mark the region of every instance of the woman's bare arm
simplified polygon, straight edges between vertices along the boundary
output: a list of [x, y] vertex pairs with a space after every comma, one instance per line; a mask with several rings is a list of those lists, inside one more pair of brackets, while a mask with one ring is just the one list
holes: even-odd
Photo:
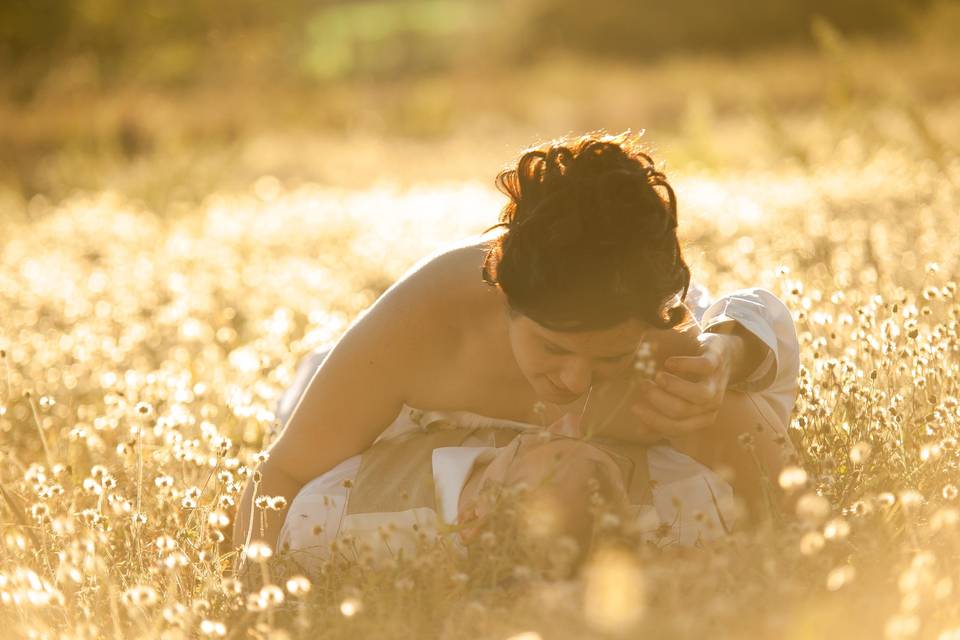
[[284, 496], [288, 506], [302, 486], [346, 459], [365, 450], [396, 416], [420, 373], [431, 366], [432, 354], [451, 347], [451, 332], [439, 327], [430, 300], [430, 287], [436, 285], [432, 267], [428, 265], [407, 278], [400, 280], [350, 326], [313, 376], [280, 436], [268, 449], [269, 458], [259, 466], [259, 483], [248, 481], [237, 508], [232, 543], [234, 548], [246, 544], [253, 511], [252, 540], [262, 540], [275, 548], [287, 511], [267, 511], [262, 528], [260, 510], [252, 507], [255, 496]]

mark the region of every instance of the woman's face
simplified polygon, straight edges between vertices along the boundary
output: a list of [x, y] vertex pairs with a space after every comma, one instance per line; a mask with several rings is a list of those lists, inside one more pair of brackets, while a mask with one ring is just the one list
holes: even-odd
[[610, 329], [572, 332], [561, 332], [548, 329], [521, 314], [512, 313], [509, 322], [509, 334], [514, 356], [521, 370], [540, 399], [557, 404], [570, 404], [587, 392], [591, 385], [624, 373], [632, 366], [634, 355], [648, 327], [638, 320], [630, 320]]

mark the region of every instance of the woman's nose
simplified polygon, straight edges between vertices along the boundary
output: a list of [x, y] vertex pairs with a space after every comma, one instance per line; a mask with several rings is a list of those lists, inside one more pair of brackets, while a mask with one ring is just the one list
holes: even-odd
[[592, 377], [592, 369], [589, 362], [578, 359], [570, 362], [561, 372], [560, 379], [566, 389], [573, 393], [580, 395], [586, 392], [590, 388]]

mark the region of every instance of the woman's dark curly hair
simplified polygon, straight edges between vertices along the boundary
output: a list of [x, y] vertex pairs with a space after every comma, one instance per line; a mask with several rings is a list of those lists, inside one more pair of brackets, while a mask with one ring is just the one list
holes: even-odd
[[564, 137], [524, 151], [516, 167], [502, 170], [496, 177], [497, 188], [510, 198], [499, 216], [500, 222], [484, 232], [504, 226], [506, 230], [490, 242], [482, 267], [484, 281], [503, 290], [512, 311], [519, 313], [552, 330], [567, 331], [606, 329], [634, 318], [660, 329], [673, 328], [685, 319], [686, 310], [678, 303], [686, 298], [691, 273], [684, 259], [677, 235], [677, 210], [675, 192], [638, 142], [639, 135], [627, 131], [615, 136], [596, 131], [572, 139]]

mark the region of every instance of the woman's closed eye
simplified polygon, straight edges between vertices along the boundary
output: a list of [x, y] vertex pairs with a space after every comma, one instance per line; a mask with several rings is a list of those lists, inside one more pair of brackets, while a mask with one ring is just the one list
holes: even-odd
[[545, 343], [546, 347], [546, 350], [550, 353], [558, 355], [563, 355], [571, 353], [571, 352], [558, 346], [548, 342], [549, 343]]
[[[633, 355], [633, 351], [628, 353], [620, 354], [613, 356], [597, 358], [599, 361], [614, 364], [624, 362], [629, 357]], [[551, 343], [546, 343], [546, 349], [549, 353], [557, 355], [563, 355], [570, 354], [571, 352]]]

